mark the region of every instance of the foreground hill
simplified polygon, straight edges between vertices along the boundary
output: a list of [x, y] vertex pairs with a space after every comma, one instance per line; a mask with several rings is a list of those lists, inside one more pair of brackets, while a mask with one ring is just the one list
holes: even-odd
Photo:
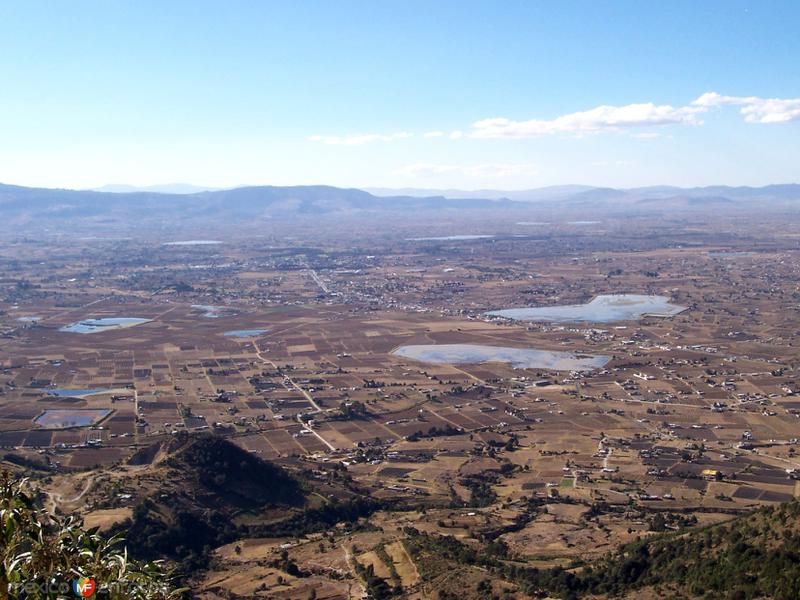
[[515, 561], [501, 544], [493, 543], [477, 549], [449, 536], [434, 536], [412, 529], [407, 530], [405, 544], [420, 569], [420, 573], [433, 585], [448, 582], [439, 592], [441, 598], [473, 597], [463, 591], [457, 595], [450, 574], [455, 570], [463, 570], [462, 582], [477, 568], [491, 574], [493, 579], [513, 584], [527, 597], [555, 597], [573, 599], [584, 597], [669, 598], [690, 598], [744, 600], [758, 599], [791, 600], [800, 598], [800, 502], [796, 501], [776, 507], [763, 508], [723, 523], [692, 530], [654, 536], [621, 547], [606, 559], [583, 567], [538, 569]]
[[[114, 529], [124, 532], [132, 554], [148, 559], [165, 557], [184, 562], [191, 568], [201, 567], [208, 549], [230, 541], [244, 515], [284, 517], [304, 507], [306, 503], [306, 490], [296, 477], [280, 467], [259, 458], [222, 438], [209, 435], [191, 438], [180, 437], [150, 451], [155, 459], [148, 472], [159, 484], [140, 496], [131, 517]], [[134, 462], [141, 462], [141, 457], [135, 457]]]
[[[800, 501], [765, 508], [712, 525], [648, 535], [619, 547], [603, 558], [589, 562], [577, 555], [569, 562], [529, 562], [534, 550], [521, 552], [505, 542], [504, 534], [524, 528], [531, 518], [475, 531], [469, 537], [442, 535], [423, 516], [427, 510], [437, 511], [437, 506], [374, 499], [331, 465], [327, 481], [302, 470], [290, 470], [246, 452], [227, 439], [208, 434], [196, 436], [182, 435], [140, 451], [116, 478], [105, 474], [92, 490], [89, 514], [113, 509], [121, 494], [135, 496], [130, 512], [106, 533], [123, 533], [129, 553], [138, 560], [168, 558], [189, 585], [208, 592], [208, 598], [229, 598], [228, 585], [251, 591], [240, 597], [307, 598], [319, 591], [361, 587], [374, 598], [432, 598], [470, 600], [498, 597], [519, 600], [534, 598], [692, 598], [736, 600], [800, 598]], [[651, 531], [660, 531], [685, 523], [657, 511], [652, 513]], [[529, 518], [545, 510], [541, 500], [531, 498]], [[463, 514], [464, 505], [458, 501], [442, 509]]]
[[192, 493], [195, 501], [208, 509], [227, 505], [242, 510], [256, 509], [268, 505], [298, 506], [304, 502], [305, 493], [298, 479], [284, 469], [268, 461], [263, 460], [221, 437], [209, 435], [194, 437], [179, 436], [160, 447], [161, 457], [158, 462], [166, 468], [169, 477], [165, 483], [174, 486], [183, 493]]
[[348, 478], [332, 473], [329, 481], [315, 480], [313, 485], [302, 471], [291, 471], [247, 452], [227, 439], [211, 434], [191, 436], [185, 434], [144, 450], [132, 458], [133, 469], [124, 480], [115, 480], [104, 489], [95, 491], [95, 498], [107, 498], [96, 505], [101, 509], [114, 505], [120, 489], [130, 490], [137, 500], [129, 517], [111, 527], [111, 531], [124, 534], [131, 555], [144, 559], [167, 558], [179, 564], [182, 572], [187, 575], [206, 568], [213, 549], [242, 538], [296, 536], [327, 530], [336, 524], [352, 522], [386, 505], [366, 497]]
[[[776, 507], [767, 507], [725, 523], [696, 530], [689, 533], [661, 536], [623, 547], [608, 561], [581, 573], [576, 579], [578, 590], [595, 590], [612, 594], [626, 593], [631, 590], [652, 588], [658, 593], [670, 591], [691, 597], [739, 600], [762, 598], [785, 600], [800, 598], [800, 503], [796, 501]], [[569, 589], [569, 578], [563, 584]]]

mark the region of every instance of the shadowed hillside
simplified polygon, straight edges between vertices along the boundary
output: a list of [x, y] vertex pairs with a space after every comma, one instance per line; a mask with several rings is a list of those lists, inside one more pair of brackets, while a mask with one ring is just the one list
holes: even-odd
[[624, 545], [606, 559], [581, 568], [561, 568], [537, 569], [516, 562], [502, 544], [491, 543], [479, 550], [449, 536], [434, 536], [412, 529], [407, 530], [406, 545], [417, 563], [424, 566], [420, 572], [434, 580], [454, 568], [486, 569], [495, 576], [518, 585], [521, 590], [534, 597], [557, 597], [571, 599], [583, 597], [688, 598], [743, 600], [770, 598], [777, 600], [793, 600], [800, 597], [800, 501], [764, 508], [723, 523], [692, 530], [659, 535]]
[[242, 519], [248, 515], [281, 518], [289, 516], [305, 505], [306, 494], [299, 480], [282, 468], [249, 453], [227, 440], [211, 435], [192, 437], [182, 435], [159, 448], [154, 468], [160, 469], [161, 487], [140, 501], [134, 509], [132, 518], [117, 527], [125, 532], [133, 552], [147, 558], [165, 556], [195, 567], [203, 564], [210, 548], [226, 543], [234, 538]]

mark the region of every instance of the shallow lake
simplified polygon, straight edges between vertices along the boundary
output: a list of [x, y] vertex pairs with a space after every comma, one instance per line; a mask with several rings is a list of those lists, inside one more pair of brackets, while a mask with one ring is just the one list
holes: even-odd
[[49, 409], [35, 419], [34, 422], [41, 427], [52, 429], [60, 429], [72, 427], [82, 427], [91, 425], [107, 416], [112, 411], [108, 409]]
[[494, 235], [449, 235], [451, 236], [429, 237], [408, 238], [407, 241], [463, 241], [470, 240], [487, 239], [495, 237]]
[[60, 328], [59, 331], [66, 332], [86, 334], [96, 333], [105, 331], [130, 327], [144, 323], [149, 322], [151, 319], [127, 317], [116, 317], [110, 318], [87, 319], [70, 324]]
[[610, 358], [606, 356], [581, 354], [568, 352], [506, 347], [500, 347], [469, 344], [436, 344], [432, 345], [412, 345], [402, 346], [393, 351], [394, 355], [434, 364], [476, 364], [486, 362], [502, 362], [511, 364], [515, 368], [533, 368], [565, 371], [598, 369], [605, 365]]
[[753, 256], [753, 252], [747, 251], [709, 251], [708, 255], [712, 257], [719, 257], [723, 258], [732, 257], [746, 257]]
[[181, 246], [204, 245], [218, 245], [224, 242], [217, 240], [184, 240], [182, 241], [175, 241], [167, 242], [162, 245], [167, 246]]
[[19, 322], [36, 322], [42, 319], [38, 316], [22, 316], [15, 319]]
[[260, 335], [268, 331], [267, 329], [243, 329], [241, 330], [236, 330], [226, 331], [223, 335], [230, 337], [255, 337]]
[[218, 318], [222, 310], [222, 307], [214, 305], [191, 305], [192, 309], [203, 311], [203, 317], [210, 318]]
[[505, 309], [484, 313], [490, 316], [497, 316], [517, 320], [555, 322], [588, 322], [605, 323], [636, 319], [647, 316], [671, 317], [684, 311], [687, 307], [671, 304], [668, 297], [663, 296], [631, 294], [614, 294], [612, 295], [598, 295], [588, 303], [584, 304]]
[[80, 397], [109, 393], [115, 390], [108, 388], [98, 388], [76, 389], [54, 388], [44, 390], [47, 394], [60, 397]]

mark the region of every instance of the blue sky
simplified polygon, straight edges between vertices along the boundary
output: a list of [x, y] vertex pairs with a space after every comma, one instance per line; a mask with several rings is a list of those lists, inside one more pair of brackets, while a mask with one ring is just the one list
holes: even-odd
[[209, 186], [322, 183], [345, 186], [440, 187], [517, 189], [571, 183], [618, 186], [731, 184], [757, 185], [800, 180], [800, 2], [621, 2], [324, 1], [316, 2], [97, 1], [0, 2], [0, 182], [59, 187], [91, 187], [111, 183], [147, 185], [180, 181]]

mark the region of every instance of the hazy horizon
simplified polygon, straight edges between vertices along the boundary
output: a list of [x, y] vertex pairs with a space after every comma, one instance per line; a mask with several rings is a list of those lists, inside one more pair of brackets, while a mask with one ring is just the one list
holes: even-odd
[[[672, 188], [679, 190], [725, 187], [732, 188], [740, 187], [759, 188], [774, 186], [800, 185], [798, 181], [781, 181], [760, 185], [750, 186], [746, 185], [736, 186], [719, 183], [694, 186], [675, 186], [667, 184], [657, 184], [646, 186], [604, 186], [598, 185], [565, 183], [514, 189], [495, 187], [470, 188], [415, 186], [394, 187], [374, 186], [335, 186], [325, 183], [302, 183], [283, 185], [268, 183], [244, 184], [223, 187], [207, 186], [184, 182], [172, 182], [135, 185], [124, 183], [107, 183], [96, 187], [82, 188], [57, 187], [42, 186], [43, 189], [64, 189], [76, 191], [90, 191], [117, 193], [125, 193], [148, 192], [183, 195], [208, 191], [220, 191], [259, 187], [338, 187], [344, 189], [359, 189], [379, 196], [392, 192], [402, 193], [406, 191], [425, 192], [447, 192], [470, 193], [490, 192], [514, 194], [518, 193], [576, 188], [577, 189], [600, 189], [633, 190], [652, 188]], [[27, 186], [0, 180], [0, 185], [9, 185], [34, 188], [40, 186]]]

